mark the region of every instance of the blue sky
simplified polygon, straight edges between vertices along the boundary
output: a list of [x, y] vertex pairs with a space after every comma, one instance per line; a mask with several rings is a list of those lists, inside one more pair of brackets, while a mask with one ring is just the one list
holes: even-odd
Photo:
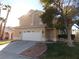
[[19, 25], [19, 21], [18, 18], [23, 15], [26, 14], [27, 14], [27, 12], [31, 9], [38, 10], [42, 10], [42, 7], [39, 0], [0, 0], [1, 3], [11, 5], [12, 8], [8, 18], [7, 26], [18, 26]]

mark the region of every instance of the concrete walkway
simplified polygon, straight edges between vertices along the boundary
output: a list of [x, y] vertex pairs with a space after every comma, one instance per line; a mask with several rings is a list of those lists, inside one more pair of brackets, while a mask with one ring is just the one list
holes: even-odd
[[16, 41], [14, 42], [13, 42], [7, 45], [4, 49], [0, 51], [0, 59], [36, 59], [34, 58], [33, 58], [25, 56], [20, 55], [21, 52], [29, 48], [30, 48], [36, 44], [36, 42], [24, 41]]

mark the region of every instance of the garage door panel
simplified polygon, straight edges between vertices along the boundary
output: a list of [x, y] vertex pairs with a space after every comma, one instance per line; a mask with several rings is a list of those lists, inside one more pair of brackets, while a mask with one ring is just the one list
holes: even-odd
[[26, 40], [33, 41], [42, 41], [42, 33], [40, 32], [24, 32], [26, 33], [22, 33], [22, 40]]

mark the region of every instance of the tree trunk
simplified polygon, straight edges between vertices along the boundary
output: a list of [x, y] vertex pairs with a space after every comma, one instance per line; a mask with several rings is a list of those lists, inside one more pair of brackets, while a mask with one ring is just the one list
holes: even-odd
[[1, 22], [0, 27], [0, 40], [2, 40], [1, 36], [2, 34], [2, 26], [3, 22]]
[[6, 25], [8, 16], [10, 11], [11, 10], [8, 10], [4, 23], [2, 34], [1, 36], [3, 40], [5, 29]]
[[74, 47], [73, 40], [72, 42], [71, 35], [72, 33], [71, 28], [71, 24], [69, 24], [67, 28], [67, 32], [68, 38], [67, 43], [69, 47]]

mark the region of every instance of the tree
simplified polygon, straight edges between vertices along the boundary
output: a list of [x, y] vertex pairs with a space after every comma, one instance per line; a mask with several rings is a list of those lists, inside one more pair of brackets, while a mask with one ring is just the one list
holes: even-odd
[[[66, 32], [66, 33], [68, 37], [68, 41], [67, 42], [68, 46], [72, 47], [73, 45], [74, 47], [71, 37], [71, 28], [73, 24], [74, 23], [76, 23], [72, 21], [74, 20], [72, 20], [74, 16], [78, 13], [77, 10], [74, 5], [76, 4], [72, 5], [71, 6], [72, 0], [40, 0], [40, 1], [43, 6], [45, 11], [41, 16], [43, 23], [44, 23], [48, 26], [47, 27], [51, 27], [52, 29], [53, 26], [56, 27], [58, 26], [54, 26], [53, 23], [50, 22], [57, 16], [59, 15], [61, 16], [57, 19], [61, 19], [60, 23], [61, 22], [60, 26], [61, 25], [63, 25], [64, 28], [62, 29], [67, 31]], [[51, 9], [50, 10], [50, 8], [51, 8]], [[53, 13], [53, 11], [54, 11], [54, 12]], [[50, 25], [51, 26], [49, 26], [49, 25]]]
[[0, 4], [0, 14], [1, 16], [2, 10], [5, 10], [7, 12], [5, 17], [1, 17], [0, 15], [0, 23], [1, 21], [0, 26], [0, 38], [3, 39], [5, 29], [7, 21], [8, 16], [11, 9], [11, 6], [7, 5]]
[[52, 28], [53, 28], [53, 23], [52, 22], [55, 17], [58, 13], [58, 10], [55, 8], [49, 7], [49, 8], [45, 10], [45, 11], [41, 16], [43, 23], [46, 23], [47, 25], [47, 27]]

